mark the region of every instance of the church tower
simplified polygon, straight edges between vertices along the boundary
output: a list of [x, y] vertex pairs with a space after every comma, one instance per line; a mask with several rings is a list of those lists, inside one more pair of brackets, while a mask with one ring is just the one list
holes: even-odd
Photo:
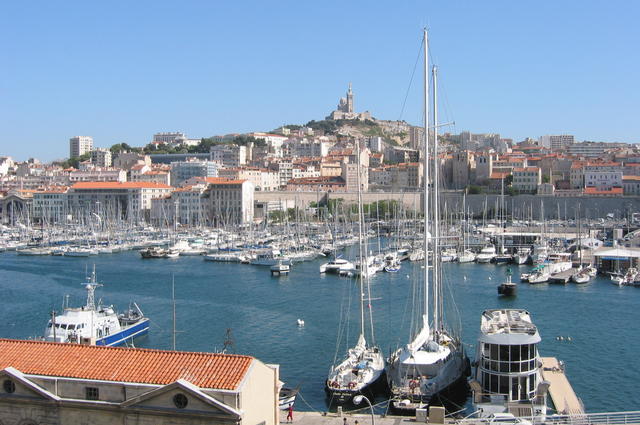
[[352, 85], [350, 81], [347, 96], [347, 108], [346, 112], [350, 113], [354, 113], [353, 98]]

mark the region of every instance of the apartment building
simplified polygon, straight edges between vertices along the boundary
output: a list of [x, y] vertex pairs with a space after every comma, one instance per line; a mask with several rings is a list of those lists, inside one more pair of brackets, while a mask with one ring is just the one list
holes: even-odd
[[542, 183], [541, 176], [541, 169], [538, 167], [524, 167], [520, 168], [514, 168], [512, 172], [513, 179], [512, 182], [512, 187], [519, 192], [523, 192], [536, 193], [539, 185]]
[[69, 147], [70, 145], [70, 158], [79, 157], [93, 150], [93, 141], [92, 137], [86, 136], [77, 136], [70, 138]]
[[50, 224], [66, 222], [68, 211], [67, 195], [68, 187], [64, 186], [58, 186], [34, 191], [32, 201], [32, 217], [34, 221], [40, 223], [42, 222]]
[[91, 151], [91, 162], [95, 165], [99, 167], [112, 167], [112, 155], [110, 150], [105, 148], [98, 148]]
[[204, 209], [204, 215], [209, 224], [216, 226], [235, 225], [251, 223], [253, 219], [254, 197], [254, 186], [250, 181], [244, 180], [232, 180], [221, 178], [208, 178], [205, 180], [208, 185], [204, 193], [202, 202]]
[[180, 161], [172, 162], [170, 175], [171, 185], [175, 187], [182, 185], [186, 181], [194, 177], [217, 177], [220, 166], [220, 162], [212, 161], [188, 160], [186, 161]]

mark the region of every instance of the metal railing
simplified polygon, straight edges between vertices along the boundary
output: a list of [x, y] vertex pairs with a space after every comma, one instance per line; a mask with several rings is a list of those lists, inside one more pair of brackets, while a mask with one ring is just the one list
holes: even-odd
[[[531, 424], [540, 425], [630, 425], [640, 424], [640, 411], [629, 411], [625, 412], [587, 413], [563, 414], [549, 414], [543, 417], [517, 417], [512, 423], [507, 420], [503, 420], [499, 422], [495, 422], [495, 425], [527, 425]], [[466, 418], [455, 422], [456, 424], [461, 425], [492, 424], [489, 418]]]

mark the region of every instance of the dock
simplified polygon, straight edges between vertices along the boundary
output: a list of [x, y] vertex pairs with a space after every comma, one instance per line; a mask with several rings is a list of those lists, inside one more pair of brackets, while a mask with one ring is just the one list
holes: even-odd
[[575, 393], [566, 376], [563, 367], [556, 357], [542, 357], [542, 378], [550, 384], [549, 389], [549, 393], [556, 410], [559, 414], [574, 415], [584, 415], [585, 413], [582, 403]]
[[555, 283], [564, 284], [568, 283], [573, 275], [577, 273], [580, 270], [576, 268], [572, 268], [567, 270], [550, 276], [549, 281], [551, 283]]

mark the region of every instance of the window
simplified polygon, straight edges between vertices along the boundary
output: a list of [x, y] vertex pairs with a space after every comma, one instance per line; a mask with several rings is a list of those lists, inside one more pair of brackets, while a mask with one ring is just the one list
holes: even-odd
[[3, 388], [5, 392], [10, 394], [15, 392], [16, 386], [15, 388], [15, 383], [11, 380], [10, 379], [6, 379], [3, 383]]
[[188, 405], [188, 401], [187, 397], [183, 394], [179, 393], [180, 394], [176, 394], [173, 398], [173, 401], [175, 406], [180, 409], [184, 409]]
[[85, 389], [86, 395], [86, 399], [89, 400], [99, 400], [99, 389], [95, 387], [86, 387]]

